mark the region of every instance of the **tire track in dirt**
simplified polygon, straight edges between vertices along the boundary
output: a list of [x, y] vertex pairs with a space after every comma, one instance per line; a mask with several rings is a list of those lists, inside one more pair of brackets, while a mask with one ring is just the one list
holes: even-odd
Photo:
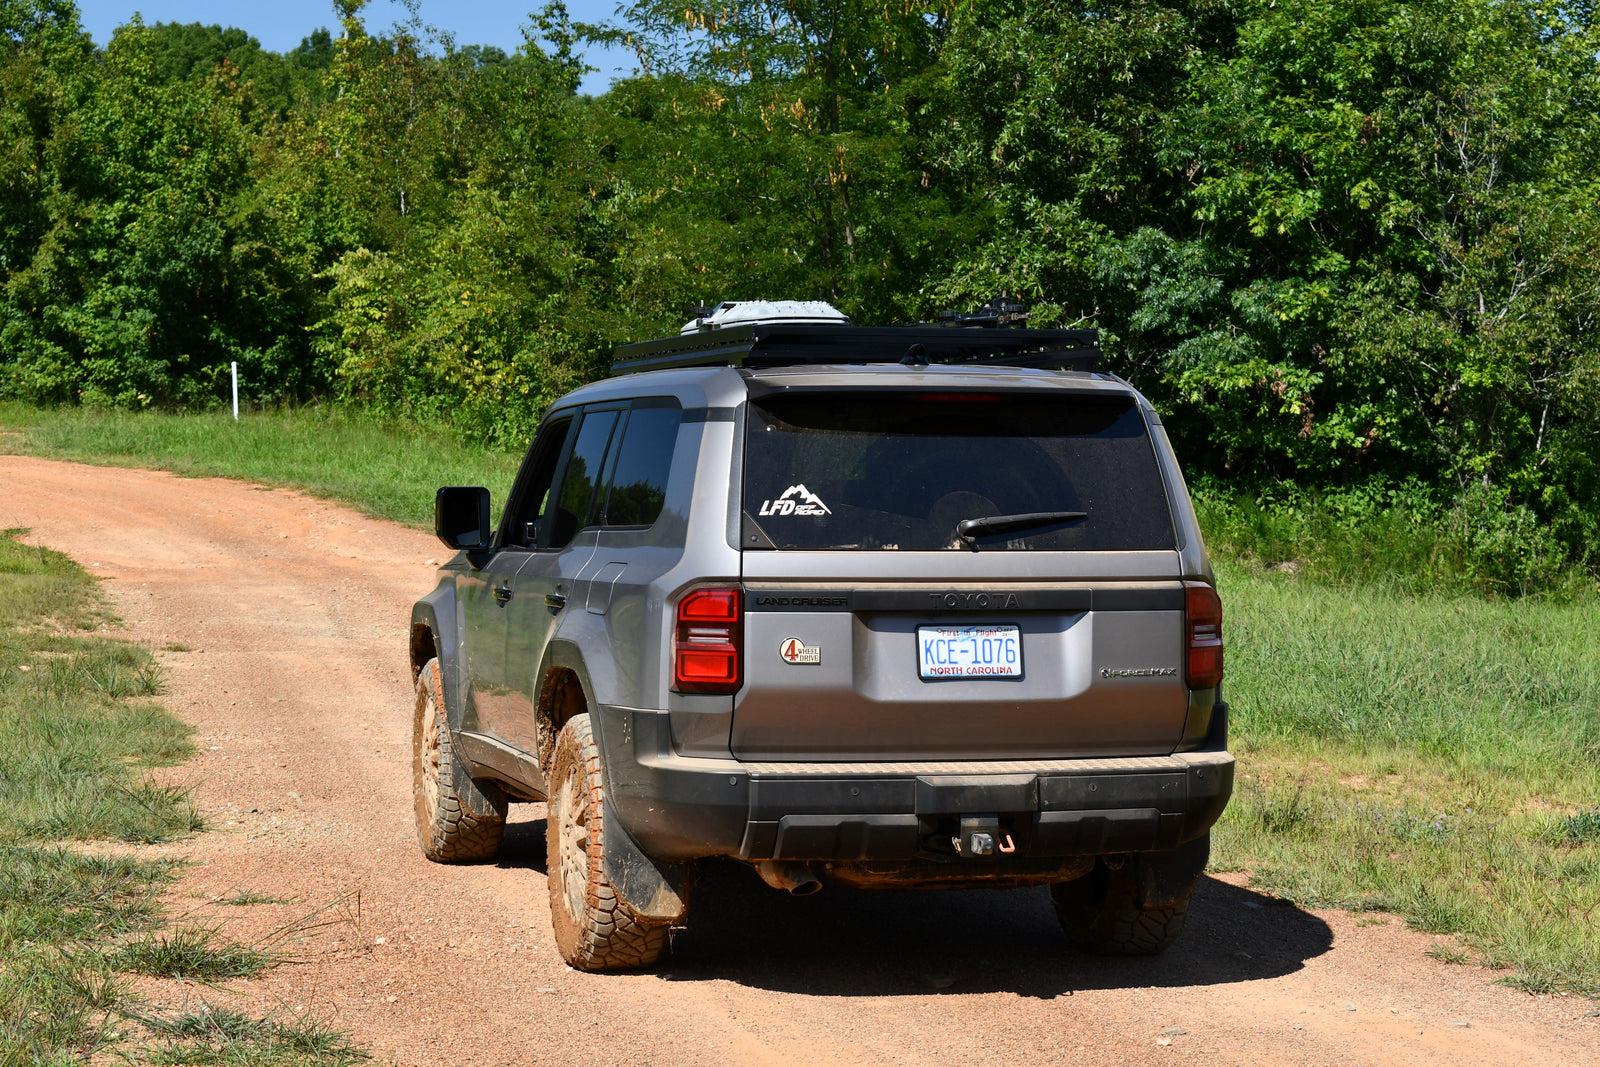
[[[1365, 1063], [1600, 1064], [1600, 1021], [1580, 999], [1530, 997], [1493, 984], [1491, 974], [1426, 958], [1429, 937], [1337, 912], [1304, 912], [1241, 888], [1237, 877], [1204, 880], [1183, 941], [1159, 960], [1103, 960], [1072, 953], [1057, 929], [1044, 891], [866, 894], [832, 888], [810, 899], [784, 898], [735, 865], [713, 865], [697, 890], [691, 924], [655, 973], [596, 977], [567, 970], [552, 947], [544, 876], [543, 806], [516, 806], [498, 864], [440, 868], [421, 859], [410, 820], [410, 688], [405, 639], [411, 601], [431, 587], [442, 548], [431, 537], [292, 492], [216, 480], [0, 455], [0, 527], [29, 527], [26, 540], [66, 551], [96, 574], [134, 637], [159, 650], [170, 680], [164, 702], [197, 728], [201, 756], [175, 773], [191, 783], [214, 832], [152, 851], [192, 860], [171, 903], [248, 941], [300, 923], [285, 941], [297, 961], [213, 997], [236, 1007], [317, 1014], [398, 1064], [907, 1064], [1123, 1063], [1172, 1058], [1203, 1064]], [[234, 908], [209, 902], [240, 888], [288, 902]], [[152, 993], [174, 1002], [194, 991], [151, 984]]]

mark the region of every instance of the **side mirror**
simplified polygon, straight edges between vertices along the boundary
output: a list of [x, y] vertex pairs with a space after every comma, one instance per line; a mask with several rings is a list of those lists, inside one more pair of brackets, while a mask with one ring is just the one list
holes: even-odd
[[490, 493], [485, 487], [456, 487], [438, 488], [435, 503], [435, 531], [440, 540], [452, 550], [489, 548], [492, 535], [490, 524]]

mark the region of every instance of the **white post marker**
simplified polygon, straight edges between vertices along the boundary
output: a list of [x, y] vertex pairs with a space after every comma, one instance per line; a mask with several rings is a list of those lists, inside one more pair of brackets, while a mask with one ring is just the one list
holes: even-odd
[[237, 421], [239, 416], [238, 376], [237, 361], [231, 361], [232, 385], [232, 407], [234, 420]]

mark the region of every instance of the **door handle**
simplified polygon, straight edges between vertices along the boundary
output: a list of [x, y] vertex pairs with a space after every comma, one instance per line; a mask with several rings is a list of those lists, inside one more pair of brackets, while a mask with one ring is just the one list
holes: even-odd
[[492, 591], [497, 602], [503, 605], [509, 601], [513, 596], [513, 592], [508, 583], [503, 583]]
[[555, 592], [545, 594], [544, 600], [547, 607], [553, 612], [559, 612], [565, 605], [567, 601], [567, 597], [563, 594]]

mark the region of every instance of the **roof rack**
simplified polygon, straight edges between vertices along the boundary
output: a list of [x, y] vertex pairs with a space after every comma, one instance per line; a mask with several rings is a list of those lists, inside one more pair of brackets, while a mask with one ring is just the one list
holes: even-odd
[[1100, 353], [1097, 329], [1031, 329], [951, 326], [865, 327], [841, 324], [758, 322], [684, 334], [617, 347], [612, 367], [613, 376], [658, 369], [717, 366], [757, 368], [836, 364], [977, 365], [1091, 371]]

